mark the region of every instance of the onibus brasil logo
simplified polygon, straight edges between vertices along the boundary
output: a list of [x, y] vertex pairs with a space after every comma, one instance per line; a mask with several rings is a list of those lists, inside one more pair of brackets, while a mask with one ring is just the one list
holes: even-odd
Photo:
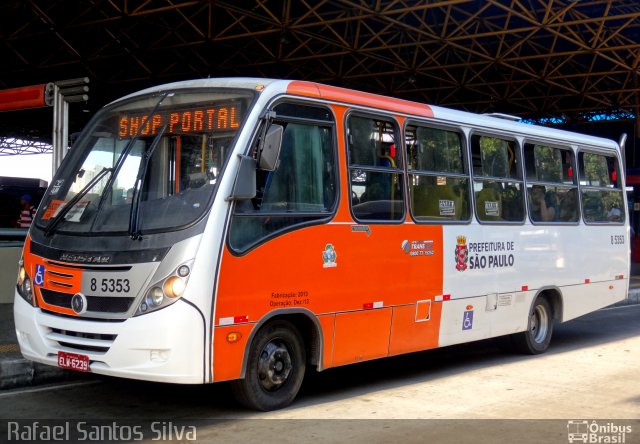
[[599, 443], [622, 444], [627, 443], [627, 435], [633, 431], [631, 425], [622, 425], [611, 422], [603, 424], [599, 423], [594, 420], [590, 422], [586, 420], [570, 420], [567, 424], [567, 436], [569, 443], [579, 442], [584, 443]]

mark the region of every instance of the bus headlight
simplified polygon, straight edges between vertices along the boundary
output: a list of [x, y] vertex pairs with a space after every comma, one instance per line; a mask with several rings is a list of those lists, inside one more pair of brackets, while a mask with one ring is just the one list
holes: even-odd
[[147, 291], [134, 316], [149, 313], [172, 304], [182, 296], [185, 290], [190, 273], [190, 268], [188, 264], [183, 264], [175, 269], [173, 273], [162, 280], [152, 285]]
[[27, 302], [32, 305], [34, 304], [33, 299], [33, 290], [31, 280], [26, 270], [23, 265], [20, 265], [18, 276], [17, 286], [17, 290], [20, 296]]
[[161, 289], [157, 287], [153, 287], [147, 295], [146, 300], [147, 305], [151, 307], [157, 307], [161, 305], [164, 299], [164, 295]]
[[164, 292], [167, 296], [171, 298], [175, 298], [181, 296], [185, 289], [186, 285], [182, 278], [175, 276], [170, 276], [164, 283], [163, 288]]

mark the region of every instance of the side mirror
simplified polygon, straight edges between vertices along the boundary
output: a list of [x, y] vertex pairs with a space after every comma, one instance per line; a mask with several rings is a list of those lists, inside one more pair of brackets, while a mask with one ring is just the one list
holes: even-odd
[[284, 129], [283, 125], [271, 124], [267, 130], [261, 145], [259, 161], [258, 165], [261, 170], [270, 171], [274, 171], [277, 165], [280, 153]]
[[253, 199], [256, 195], [256, 165], [257, 163], [255, 159], [249, 156], [239, 155], [240, 159], [240, 164], [233, 187], [231, 195], [226, 199], [227, 201]]

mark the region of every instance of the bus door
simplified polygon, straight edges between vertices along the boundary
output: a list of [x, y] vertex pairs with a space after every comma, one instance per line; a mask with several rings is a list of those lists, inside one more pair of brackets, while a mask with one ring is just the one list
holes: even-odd
[[[350, 251], [358, 256], [352, 273], [358, 276], [360, 301], [363, 306], [383, 310], [386, 306], [394, 309], [379, 314], [380, 319], [368, 321], [368, 332], [363, 339], [373, 348], [371, 331], [384, 332], [384, 336], [376, 337], [378, 353], [398, 354], [437, 346], [439, 314], [432, 310], [433, 296], [442, 292], [441, 228], [433, 225], [418, 226], [407, 222], [405, 191], [404, 158], [398, 138], [398, 125], [392, 118], [353, 113], [347, 118], [347, 144], [352, 217], [358, 225], [352, 227], [358, 234], [351, 236]], [[334, 356], [339, 356], [341, 344], [336, 340]], [[365, 313], [357, 316], [370, 317], [374, 315]], [[340, 332], [336, 327], [336, 339]]]

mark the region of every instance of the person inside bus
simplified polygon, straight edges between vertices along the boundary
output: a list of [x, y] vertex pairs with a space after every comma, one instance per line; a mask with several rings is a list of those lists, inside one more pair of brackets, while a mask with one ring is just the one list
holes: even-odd
[[560, 202], [559, 209], [559, 220], [566, 222], [573, 222], [577, 221], [577, 189], [574, 188], [567, 191], [562, 198]]
[[524, 214], [524, 210], [522, 198], [522, 194], [516, 186], [510, 184], [505, 186], [504, 192], [502, 194], [502, 219], [506, 221], [522, 221]]
[[486, 181], [483, 183], [483, 187], [476, 195], [476, 209], [482, 221], [498, 221], [502, 220], [502, 199], [503, 191], [501, 185], [493, 181]]
[[612, 207], [607, 213], [607, 220], [609, 221], [616, 222], [620, 222], [623, 220], [622, 213], [621, 209], [617, 207]]
[[545, 193], [545, 187], [541, 185], [533, 185], [530, 193], [531, 207], [531, 215], [533, 220], [547, 222], [556, 220], [557, 214], [557, 203], [556, 194], [550, 190]]

